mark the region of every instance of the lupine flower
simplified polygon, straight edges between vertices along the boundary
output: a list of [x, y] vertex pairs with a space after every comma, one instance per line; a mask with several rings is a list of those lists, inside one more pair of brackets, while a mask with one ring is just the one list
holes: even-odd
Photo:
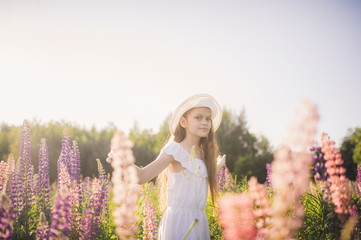
[[106, 225], [107, 220], [108, 216], [108, 212], [109, 208], [108, 203], [108, 180], [103, 167], [99, 159], [96, 159], [98, 167], [99, 177], [99, 179], [102, 183], [102, 190], [100, 200], [100, 204], [103, 208], [102, 210], [102, 214], [101, 221]]
[[22, 183], [24, 186], [24, 201], [25, 205], [29, 206], [29, 207], [33, 205], [34, 199], [34, 189], [33, 180], [34, 172], [34, 168], [31, 162], [30, 152], [31, 148], [30, 143], [29, 128], [27, 123], [28, 122], [24, 120], [21, 134], [20, 143], [20, 149], [19, 156], [20, 168], [22, 172], [21, 177], [22, 175]]
[[272, 167], [270, 163], [267, 163], [266, 166], [267, 171], [266, 184], [267, 188], [272, 189], [271, 175], [272, 171]]
[[39, 152], [39, 159], [38, 180], [38, 188], [37, 193], [39, 197], [38, 198], [38, 204], [39, 210], [45, 213], [46, 217], [50, 217], [50, 194], [49, 173], [49, 165], [48, 152], [48, 148], [46, 144], [46, 140], [42, 137]]
[[342, 167], [343, 161], [339, 152], [339, 149], [334, 146], [335, 142], [330, 140], [330, 138], [324, 133], [321, 140], [322, 146], [322, 152], [325, 154], [324, 157], [326, 161], [327, 173], [331, 176], [327, 179], [330, 185], [331, 200], [335, 207], [336, 207], [335, 211], [339, 216], [339, 217], [343, 224], [347, 219], [351, 209], [351, 199], [350, 195], [348, 191], [347, 179], [345, 175], [346, 170]]
[[74, 181], [71, 184], [69, 191], [70, 199], [70, 206], [71, 210], [70, 217], [70, 226], [71, 224], [70, 237], [72, 239], [76, 239], [78, 238], [80, 219], [79, 207], [80, 205], [80, 196], [79, 191], [80, 193], [80, 188], [78, 184]]
[[7, 162], [9, 166], [9, 168], [8, 183], [6, 189], [6, 191], [5, 189], [7, 195], [10, 196], [11, 196], [11, 182], [12, 176], [15, 170], [15, 160], [12, 153], [11, 152], [8, 158]]
[[10, 210], [11, 208], [11, 203], [8, 197], [4, 194], [0, 194], [0, 239], [12, 239], [13, 228], [12, 224], [11, 219], [15, 218], [14, 217]]
[[99, 178], [99, 179], [103, 181], [104, 179], [105, 181], [106, 177], [105, 171], [100, 161], [100, 159], [96, 159], [98, 168]]
[[121, 239], [127, 239], [132, 238], [137, 231], [137, 227], [136, 223], [139, 217], [135, 214], [138, 209], [137, 203], [139, 189], [137, 172], [134, 166], [132, 165], [135, 161], [131, 148], [132, 148], [133, 144], [130, 140], [126, 139], [122, 133], [116, 133], [113, 137], [111, 143], [111, 147], [114, 155], [111, 164], [113, 168], [112, 182], [113, 184], [113, 200], [117, 207], [113, 212], [114, 220], [116, 227], [116, 232]]
[[223, 166], [223, 167], [219, 173], [218, 172], [217, 179], [218, 187], [220, 192], [227, 191], [225, 190], [229, 191], [233, 189], [234, 187], [231, 180], [231, 176], [229, 171], [227, 167], [225, 166]]
[[59, 190], [64, 189], [68, 192], [71, 181], [70, 183], [70, 177], [66, 165], [62, 163], [59, 165], [58, 182], [58, 188]]
[[51, 223], [51, 227], [49, 233], [49, 238], [52, 239], [67, 239], [69, 238], [70, 228], [70, 216], [71, 212], [70, 197], [68, 192], [63, 188], [61, 190], [57, 192], [55, 199], [54, 209], [53, 210]]
[[[70, 220], [71, 218], [71, 231], [70, 235], [71, 239], [77, 239], [79, 234], [80, 215], [79, 210], [79, 205], [80, 207], [82, 189], [81, 189], [80, 166], [80, 155], [76, 141], [74, 139], [72, 147], [69, 154], [70, 158], [70, 187], [69, 191], [70, 193], [71, 215]], [[69, 139], [68, 137], [65, 138]]]
[[0, 193], [5, 193], [7, 186], [8, 179], [10, 174], [10, 167], [8, 163], [3, 161], [1, 161], [0, 164]]
[[49, 225], [47, 221], [44, 213], [40, 211], [39, 222], [37, 226], [37, 230], [36, 239], [39, 240], [46, 240], [48, 239], [49, 231]]
[[[71, 169], [70, 162], [70, 154], [71, 146], [70, 139], [67, 128], [66, 127], [63, 131], [62, 144], [61, 152], [59, 157], [57, 165], [58, 169], [58, 178], [59, 180], [60, 168], [61, 164], [64, 164], [66, 167], [68, 172], [70, 173]], [[58, 186], [59, 188], [59, 185]]]
[[[296, 232], [302, 225], [304, 212], [300, 200], [302, 196], [309, 186], [309, 169], [312, 163], [312, 156], [306, 151], [314, 142], [314, 136], [316, 132], [316, 125], [319, 117], [318, 116], [316, 107], [306, 100], [302, 102], [296, 111], [296, 120], [291, 124], [285, 144], [281, 148], [275, 152], [271, 177], [272, 185], [275, 195], [272, 206], [272, 229], [268, 235], [269, 239], [289, 239], [294, 238]], [[293, 217], [285, 213], [293, 209]]]
[[70, 151], [70, 167], [71, 165], [70, 172], [71, 179], [72, 183], [74, 180], [79, 186], [81, 182], [80, 171], [80, 153], [76, 142], [74, 139], [73, 143], [72, 148]]
[[359, 165], [358, 164], [357, 169], [358, 175], [357, 173], [358, 185], [359, 190], [361, 193], [361, 166]]
[[23, 174], [22, 170], [20, 166], [20, 162], [18, 160], [17, 162], [12, 175], [10, 185], [11, 199], [13, 206], [13, 212], [15, 215], [15, 220], [19, 219], [23, 211], [24, 207], [24, 197], [23, 199], [24, 193], [24, 187], [22, 179], [22, 174]]
[[326, 162], [324, 158], [324, 155], [321, 150], [321, 147], [313, 147], [309, 150], [314, 153], [313, 158], [314, 164], [313, 168], [312, 173], [314, 176], [314, 178], [317, 183], [321, 182], [325, 182], [329, 177], [329, 174], [327, 173], [327, 169], [325, 165]]
[[99, 179], [95, 178], [94, 178], [92, 186], [92, 193], [91, 200], [86, 210], [83, 214], [80, 227], [80, 239], [96, 239], [98, 233], [101, 211], [102, 210], [101, 199], [102, 183]]
[[259, 239], [265, 239], [266, 235], [268, 232], [270, 228], [271, 221], [270, 217], [271, 211], [270, 202], [267, 197], [268, 194], [264, 186], [264, 185], [258, 183], [256, 178], [255, 177], [251, 177], [248, 183], [248, 191], [252, 200], [253, 206], [254, 215], [256, 224], [255, 225], [257, 229], [258, 236], [256, 237]]
[[[353, 232], [354, 230], [354, 239], [360, 239], [361, 235], [361, 232], [359, 230], [361, 225], [359, 221], [358, 221], [355, 223], [354, 227]], [[355, 217], [357, 221], [357, 219], [358, 219], [359, 211], [358, 207], [355, 205], [353, 205], [351, 209], [350, 215]]]
[[9, 169], [11, 174], [14, 170], [15, 166], [15, 160], [12, 153], [10, 153], [8, 159]]
[[227, 193], [219, 202], [220, 216], [219, 217], [221, 224], [224, 229], [223, 237], [227, 240], [255, 239], [257, 232], [254, 223], [255, 219], [253, 213], [252, 200], [246, 193], [234, 194]]
[[82, 188], [82, 198], [84, 201], [84, 202], [88, 200], [88, 198], [89, 200], [92, 194], [91, 189], [92, 189], [92, 185], [90, 177], [85, 177], [85, 178], [82, 185], [83, 185]]
[[143, 201], [143, 216], [144, 214], [143, 221], [143, 240], [153, 240], [157, 239], [157, 233], [158, 231], [157, 222], [155, 209], [152, 200], [147, 196], [146, 195]]

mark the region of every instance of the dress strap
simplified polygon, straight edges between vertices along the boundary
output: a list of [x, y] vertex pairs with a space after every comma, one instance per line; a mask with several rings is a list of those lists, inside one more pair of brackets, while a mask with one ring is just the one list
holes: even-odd
[[163, 147], [161, 151], [165, 152], [168, 155], [172, 155], [176, 161], [177, 161], [185, 168], [191, 173], [204, 178], [207, 178], [207, 170], [205, 165], [203, 161], [197, 158], [195, 158], [186, 150], [178, 143], [173, 141], [170, 141]]

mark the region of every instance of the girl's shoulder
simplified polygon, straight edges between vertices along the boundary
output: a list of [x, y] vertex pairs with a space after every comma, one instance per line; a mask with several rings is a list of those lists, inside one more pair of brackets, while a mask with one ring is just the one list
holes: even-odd
[[161, 151], [169, 155], [173, 156], [174, 160], [178, 162], [182, 165], [182, 167], [195, 174], [202, 177], [207, 177], [207, 171], [205, 165], [203, 161], [197, 158], [195, 158], [185, 149], [178, 143], [173, 141], [170, 141], [163, 147]]

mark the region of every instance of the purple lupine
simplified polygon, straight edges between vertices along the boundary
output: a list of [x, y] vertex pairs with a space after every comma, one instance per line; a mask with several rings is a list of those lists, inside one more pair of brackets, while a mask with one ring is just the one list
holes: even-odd
[[270, 163], [267, 163], [266, 166], [267, 171], [266, 184], [267, 188], [272, 189], [271, 177], [272, 171], [272, 167]]
[[100, 203], [101, 197], [102, 182], [99, 179], [95, 178], [93, 179], [92, 190], [92, 194], [90, 202], [87, 208], [83, 214], [80, 227], [80, 238], [78, 239], [95, 239], [98, 234], [99, 227], [100, 217], [102, 211], [102, 207]]
[[45, 215], [48, 219], [50, 216], [50, 194], [49, 173], [49, 168], [48, 149], [45, 138], [42, 138], [41, 141], [39, 152], [39, 158], [38, 179], [38, 188], [37, 192], [38, 196], [38, 206], [40, 211], [44, 212]]
[[79, 210], [81, 199], [81, 189], [80, 166], [80, 155], [76, 141], [74, 139], [73, 143], [72, 148], [70, 151], [70, 187], [69, 191], [70, 191], [71, 214], [71, 230], [70, 235], [71, 239], [78, 239], [79, 237], [79, 231], [80, 215]]
[[64, 189], [62, 189], [56, 194], [54, 207], [52, 215], [51, 226], [49, 233], [49, 237], [51, 238], [62, 239], [68, 239], [70, 231], [70, 217], [71, 211], [70, 198], [69, 193]]
[[82, 198], [86, 204], [87, 205], [86, 201], [89, 199], [90, 199], [92, 193], [91, 192], [92, 184], [91, 186], [91, 181], [90, 177], [85, 177], [85, 178], [82, 185], [83, 185], [82, 188]]
[[73, 143], [72, 148], [70, 151], [70, 166], [71, 166], [70, 170], [71, 178], [71, 182], [75, 181], [76, 183], [80, 185], [81, 181], [80, 174], [80, 153], [77, 144], [77, 143], [74, 139]]
[[101, 181], [102, 185], [101, 195], [100, 200], [100, 204], [102, 207], [102, 213], [101, 222], [103, 222], [105, 226], [107, 221], [108, 216], [108, 212], [109, 208], [108, 203], [108, 180], [103, 167], [99, 159], [96, 159], [98, 165], [99, 179]]
[[324, 155], [321, 150], [321, 147], [313, 147], [309, 150], [314, 153], [313, 158], [313, 163], [314, 161], [312, 173], [314, 176], [314, 180], [317, 182], [322, 182], [326, 181], [329, 177], [329, 174], [327, 173], [327, 169], [325, 165], [326, 162], [324, 158]]
[[[70, 167], [71, 165], [70, 174], [70, 178], [72, 186], [74, 186], [76, 185], [79, 192], [76, 194], [78, 198], [78, 201], [81, 201], [82, 197], [82, 189], [80, 167], [80, 154], [77, 143], [74, 139], [73, 142], [72, 148], [70, 151]], [[72, 187], [73, 189], [74, 192], [74, 187]]]
[[58, 169], [58, 177], [59, 179], [60, 169], [60, 164], [64, 164], [69, 172], [70, 172], [71, 167], [70, 166], [70, 154], [71, 146], [70, 139], [67, 128], [65, 128], [63, 132], [62, 143], [61, 153], [60, 154], [57, 165]]
[[227, 167], [225, 166], [223, 166], [223, 167], [219, 173], [218, 172], [217, 179], [218, 187], [220, 192], [227, 191], [231, 191], [234, 187], [234, 186], [231, 181], [231, 176], [229, 171]]
[[47, 221], [44, 213], [42, 212], [41, 211], [39, 218], [39, 222], [37, 226], [37, 230], [36, 239], [39, 240], [47, 240], [49, 236], [49, 225]]
[[351, 209], [350, 214], [352, 216], [356, 219], [356, 222], [354, 226], [353, 227], [353, 232], [354, 238], [352, 239], [360, 239], [361, 235], [360, 229], [361, 225], [359, 221], [357, 221], [358, 217], [359, 211], [358, 207], [355, 205], [353, 205]]
[[15, 166], [14, 171], [11, 178], [10, 185], [10, 193], [12, 204], [12, 211], [15, 215], [13, 219], [17, 221], [20, 217], [21, 216], [24, 209], [24, 197], [23, 199], [24, 193], [24, 188], [22, 180], [22, 170], [20, 167], [20, 162], [18, 161]]
[[11, 219], [15, 218], [14, 217], [12, 213], [11, 215], [11, 203], [9, 198], [4, 194], [0, 194], [0, 239], [12, 239], [13, 228]]
[[226, 166], [223, 166], [223, 167], [219, 173], [217, 175], [217, 180], [219, 191], [222, 192], [223, 190], [224, 184], [225, 170]]
[[361, 192], [361, 167], [359, 164], [357, 167], [357, 172], [358, 172], [357, 176], [359, 189]]
[[26, 120], [24, 120], [21, 134], [20, 143], [20, 149], [19, 156], [20, 168], [23, 174], [21, 175], [22, 177], [22, 184], [24, 184], [24, 202], [26, 206], [32, 206], [34, 201], [34, 178], [33, 180], [34, 174], [34, 168], [31, 162], [30, 152], [31, 148], [30, 143], [29, 129], [28, 124]]

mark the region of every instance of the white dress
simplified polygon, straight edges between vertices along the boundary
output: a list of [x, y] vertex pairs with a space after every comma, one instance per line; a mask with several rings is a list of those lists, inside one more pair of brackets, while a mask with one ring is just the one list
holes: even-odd
[[205, 209], [207, 201], [208, 187], [206, 166], [202, 160], [196, 158], [192, 158], [191, 154], [178, 143], [173, 141], [166, 144], [162, 150], [168, 155], [172, 155], [176, 161], [180, 162], [184, 169], [182, 172], [171, 172], [168, 168], [165, 170], [168, 178], [167, 183], [167, 208], [162, 217], [159, 228], [158, 237], [159, 240], [181, 240], [196, 218], [199, 222], [193, 227], [186, 239], [193, 240], [206, 240], [210, 239], [208, 221]]

